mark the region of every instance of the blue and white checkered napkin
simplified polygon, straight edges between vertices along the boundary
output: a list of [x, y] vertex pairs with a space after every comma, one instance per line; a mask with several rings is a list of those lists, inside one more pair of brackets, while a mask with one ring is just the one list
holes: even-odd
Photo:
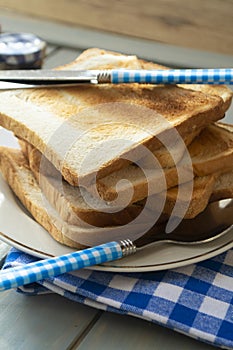
[[[209, 260], [176, 269], [156, 272], [136, 273], [116, 273], [95, 271], [84, 269], [71, 274], [66, 274], [20, 288], [18, 291], [29, 295], [35, 295], [50, 292], [54, 292], [70, 299], [96, 308], [143, 318], [183, 333], [202, 341], [224, 348], [233, 349], [233, 249], [227, 252]], [[4, 269], [17, 266], [35, 261], [36, 258], [12, 248], [5, 262]]]

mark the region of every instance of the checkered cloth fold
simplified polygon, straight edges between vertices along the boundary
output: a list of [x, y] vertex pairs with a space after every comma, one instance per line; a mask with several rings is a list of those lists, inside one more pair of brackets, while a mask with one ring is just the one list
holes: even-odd
[[[223, 348], [233, 349], [233, 248], [225, 253], [211, 259], [184, 267], [163, 271], [139, 273], [117, 273], [97, 271], [86, 269], [63, 275], [19, 288], [18, 292], [30, 295], [36, 295], [51, 292], [57, 293], [72, 300], [100, 309], [142, 318], [148, 321], [154, 322], [210, 344]], [[5, 262], [4, 269], [30, 263], [37, 260], [36, 258], [12, 248]]]

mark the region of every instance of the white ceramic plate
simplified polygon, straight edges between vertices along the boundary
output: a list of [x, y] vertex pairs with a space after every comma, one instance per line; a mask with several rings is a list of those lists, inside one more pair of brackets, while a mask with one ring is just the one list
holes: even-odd
[[[32, 219], [15, 197], [4, 180], [0, 177], [0, 237], [2, 241], [25, 252], [40, 258], [47, 258], [52, 256], [56, 256], [68, 253], [74, 251], [74, 249], [64, 246], [55, 241], [41, 226]], [[122, 259], [99, 266], [92, 267], [91, 269], [116, 272], [143, 272], [169, 269], [183, 266], [210, 258], [219, 254], [233, 247], [233, 229], [229, 229], [225, 235], [212, 242], [195, 246], [181, 246], [161, 243], [159, 246], [149, 247], [137, 252], [136, 254]]]

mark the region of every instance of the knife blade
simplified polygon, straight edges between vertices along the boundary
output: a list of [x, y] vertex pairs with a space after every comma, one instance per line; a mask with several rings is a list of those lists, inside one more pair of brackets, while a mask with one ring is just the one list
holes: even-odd
[[4, 81], [0, 81], [0, 90], [6, 90], [21, 89], [44, 88], [63, 87], [67, 87], [76, 86], [78, 85], [77, 81], [76, 83], [67, 82], [63, 83], [45, 83], [47, 82], [35, 84], [25, 83], [17, 83]]
[[[0, 82], [24, 84], [25, 86], [22, 85], [18, 88], [26, 88], [28, 84], [32, 87], [36, 87], [63, 86], [81, 84], [95, 84], [108, 83], [117, 84], [126, 83], [171, 84], [233, 84], [233, 68], [216, 68], [214, 69], [193, 69], [145, 70], [132, 70], [124, 69], [102, 70], [20, 70], [6, 70], [0, 71]], [[17, 88], [13, 85], [9, 85], [8, 88]]]
[[66, 83], [96, 83], [98, 71], [86, 71], [74, 70], [76, 71], [70, 70], [45, 70], [33, 69], [31, 70], [4, 70], [0, 71], [0, 81], [17, 83], [28, 84], [50, 84], [57, 83], [55, 84]]

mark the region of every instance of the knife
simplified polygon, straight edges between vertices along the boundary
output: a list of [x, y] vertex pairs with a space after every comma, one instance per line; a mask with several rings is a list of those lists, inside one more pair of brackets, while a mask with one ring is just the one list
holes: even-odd
[[190, 69], [148, 70], [135, 70], [123, 69], [101, 70], [4, 70], [0, 71], [0, 89], [30, 88], [41, 87], [68, 86], [73, 86], [79, 84], [100, 84], [107, 83], [114, 84], [131, 83], [154, 84], [233, 84], [233, 68], [216, 68], [214, 69]]

